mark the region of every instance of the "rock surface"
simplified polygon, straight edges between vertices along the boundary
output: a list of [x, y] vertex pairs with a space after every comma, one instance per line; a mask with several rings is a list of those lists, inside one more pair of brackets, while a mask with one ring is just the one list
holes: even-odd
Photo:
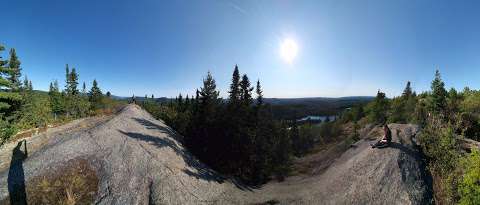
[[[381, 149], [371, 149], [367, 139], [361, 140], [336, 160], [321, 174], [306, 177], [294, 176], [283, 182], [271, 182], [260, 188], [250, 188], [223, 177], [200, 162], [181, 145], [181, 136], [177, 134], [161, 121], [156, 120], [145, 111], [134, 105], [128, 105], [119, 114], [96, 125], [79, 131], [57, 134], [59, 137], [50, 137], [43, 147], [30, 154], [23, 163], [24, 178], [28, 187], [28, 180], [65, 163], [77, 159], [87, 159], [95, 171], [99, 181], [95, 200], [95, 204], [255, 204], [262, 203], [297, 204], [422, 204], [429, 203], [431, 199], [427, 175], [423, 172], [424, 168], [420, 155], [416, 150], [412, 139], [418, 131], [418, 127], [410, 125], [391, 124], [394, 142], [392, 147]], [[0, 168], [0, 202], [8, 196], [9, 173], [7, 161], [2, 163], [6, 168]], [[377, 137], [373, 129], [364, 136]], [[2, 148], [1, 153], [8, 148]]]

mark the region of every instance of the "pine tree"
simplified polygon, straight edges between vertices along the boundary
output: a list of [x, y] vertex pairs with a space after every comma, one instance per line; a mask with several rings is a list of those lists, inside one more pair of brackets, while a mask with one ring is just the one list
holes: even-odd
[[240, 99], [243, 105], [246, 106], [250, 106], [252, 103], [252, 96], [251, 92], [253, 91], [253, 87], [250, 87], [250, 82], [247, 75], [245, 74], [244, 74], [240, 83]]
[[[2, 59], [0, 55], [0, 120], [5, 117], [7, 117], [13, 113], [20, 103], [22, 99], [20, 94], [17, 92], [15, 92], [14, 86], [11, 81], [7, 79], [12, 79], [12, 73], [10, 68], [4, 67], [8, 62]], [[5, 48], [0, 44], [0, 52], [4, 51]]]
[[369, 117], [371, 122], [376, 123], [385, 123], [387, 118], [387, 113], [389, 105], [385, 93], [384, 93], [379, 90], [376, 97], [373, 102], [369, 105]]
[[91, 89], [88, 94], [90, 105], [91, 103], [91, 110], [96, 110], [102, 108], [103, 106], [102, 100], [103, 96], [101, 89], [98, 86], [96, 79], [94, 79], [92, 85]]
[[87, 83], [83, 82], [82, 89], [82, 94], [85, 95], [86, 93], [86, 84]]
[[10, 82], [12, 87], [12, 91], [17, 91], [20, 89], [21, 85], [20, 79], [21, 75], [21, 70], [20, 65], [21, 63], [16, 54], [16, 52], [14, 48], [13, 47], [10, 51], [10, 58], [8, 62], [8, 67], [10, 70], [10, 75], [8, 79]]
[[447, 92], [444, 87], [444, 83], [441, 78], [440, 72], [436, 69], [435, 77], [431, 84], [432, 93], [432, 97], [431, 108], [433, 112], [438, 113], [444, 114], [447, 104]]
[[58, 115], [62, 113], [64, 110], [63, 99], [59, 88], [58, 81], [56, 80], [52, 83], [50, 83], [49, 96], [51, 109], [54, 115], [55, 120], [56, 120]]
[[257, 98], [256, 99], [257, 103], [257, 107], [261, 107], [263, 104], [263, 92], [261, 88], [260, 82], [258, 79], [256, 89]]
[[239, 72], [238, 67], [236, 64], [234, 70], [232, 77], [232, 82], [230, 86], [229, 97], [229, 104], [232, 105], [236, 105], [240, 99], [240, 76]]
[[29, 87], [29, 81], [28, 76], [25, 75], [23, 82], [22, 88], [23, 87], [22, 89], [25, 91], [29, 91], [30, 90]]
[[411, 97], [412, 95], [411, 83], [412, 82], [408, 81], [406, 86], [402, 94], [402, 96], [406, 97], [407, 98]]
[[197, 107], [193, 114], [193, 126], [189, 128], [188, 134], [186, 140], [187, 144], [192, 150], [195, 153], [201, 158], [208, 162], [215, 161], [219, 156], [217, 152], [218, 146], [217, 146], [219, 134], [216, 130], [219, 123], [217, 116], [217, 112], [220, 101], [218, 97], [220, 92], [216, 90], [216, 83], [209, 71], [206, 78], [203, 81], [203, 85], [198, 92], [198, 96]]
[[[78, 75], [75, 68], [72, 68], [71, 72], [66, 74], [68, 77], [66, 81], [66, 86], [67, 94], [71, 96], [77, 96], [79, 93], [77, 86], [78, 86]], [[67, 65], [67, 73], [68, 71], [68, 63]]]
[[106, 96], [109, 98], [111, 98], [111, 92], [109, 91], [107, 91]]

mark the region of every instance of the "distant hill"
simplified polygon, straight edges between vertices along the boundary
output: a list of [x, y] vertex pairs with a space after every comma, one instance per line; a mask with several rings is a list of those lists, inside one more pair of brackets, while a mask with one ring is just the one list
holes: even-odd
[[[345, 109], [351, 107], [356, 104], [364, 104], [373, 100], [374, 96], [348, 96], [346, 97], [340, 97], [336, 98], [326, 97], [317, 97], [295, 98], [264, 98], [265, 102], [271, 105], [272, 111], [275, 117], [279, 119], [297, 119], [309, 115], [336, 115]], [[154, 98], [155, 102], [162, 103], [169, 102], [173, 98], [162, 97], [158, 98]], [[112, 96], [112, 98], [119, 100], [130, 100], [132, 97]], [[139, 102], [144, 101], [145, 97], [139, 96], [135, 99]]]
[[329, 103], [335, 103], [346, 104], [350, 105], [352, 103], [357, 103], [368, 102], [374, 99], [374, 97], [372, 96], [348, 96], [346, 97], [331, 98], [327, 97], [317, 97], [295, 98], [265, 98], [265, 102], [266, 102], [272, 105], [294, 104], [308, 104]]
[[375, 98], [371, 96], [348, 96], [350, 97], [329, 98], [323, 97], [301, 98], [266, 98], [264, 101], [272, 105], [272, 111], [275, 117], [281, 119], [298, 119], [305, 116], [310, 115], [337, 115], [344, 110], [357, 104], [365, 104], [373, 100]]

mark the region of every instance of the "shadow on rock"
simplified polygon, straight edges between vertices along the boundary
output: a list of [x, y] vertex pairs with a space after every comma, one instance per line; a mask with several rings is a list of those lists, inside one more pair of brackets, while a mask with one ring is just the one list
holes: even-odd
[[130, 132], [126, 132], [119, 130], [117, 130], [121, 133], [129, 137], [140, 140], [148, 142], [153, 145], [159, 148], [170, 147], [177, 155], [182, 157], [189, 167], [194, 171], [187, 169], [182, 170], [188, 175], [195, 177], [199, 179], [210, 181], [215, 181], [221, 183], [223, 183], [225, 179], [217, 174], [217, 173], [211, 170], [196, 159], [189, 153], [184, 149], [178, 146], [176, 142], [172, 140], [167, 138], [163, 138], [139, 133]]
[[400, 154], [397, 160], [398, 165], [400, 169], [401, 173], [402, 181], [411, 189], [407, 189], [409, 196], [422, 204], [431, 204], [433, 195], [432, 178], [429, 172], [423, 159], [425, 158], [422, 152], [418, 151], [420, 149], [415, 145], [404, 145], [393, 141], [389, 147], [400, 150]]
[[[215, 181], [219, 183], [223, 183], [227, 179], [208, 167], [197, 159], [183, 147], [179, 147], [176, 142], [168, 138], [164, 138], [138, 133], [126, 132], [118, 130], [123, 134], [133, 138], [148, 142], [160, 148], [165, 147], [169, 147], [176, 152], [176, 154], [182, 157], [189, 167], [193, 168], [193, 171], [188, 169], [182, 170], [188, 175], [200, 179], [210, 181]], [[172, 129], [166, 126], [161, 126], [150, 121], [145, 119], [139, 118], [131, 118], [140, 124], [144, 126], [148, 129], [154, 129], [167, 134], [171, 137], [180, 142], [183, 142], [183, 136], [180, 135]], [[234, 179], [230, 180], [239, 189], [243, 190], [254, 191], [251, 189], [256, 187], [246, 185]]]
[[[8, 189], [10, 201], [10, 205], [23, 205], [27, 204], [26, 192], [25, 183], [25, 178], [24, 174], [23, 161], [27, 158], [28, 154], [27, 148], [27, 144], [26, 140], [21, 140], [13, 150], [9, 171], [8, 176]], [[24, 151], [21, 150], [23, 144], [24, 146]]]
[[162, 131], [160, 132], [170, 134], [170, 136], [177, 140], [181, 141], [183, 140], [181, 136], [176, 132], [172, 129], [166, 126], [161, 126], [150, 121], [145, 119], [137, 118], [131, 118], [140, 124], [144, 126], [148, 129], [152, 129]]

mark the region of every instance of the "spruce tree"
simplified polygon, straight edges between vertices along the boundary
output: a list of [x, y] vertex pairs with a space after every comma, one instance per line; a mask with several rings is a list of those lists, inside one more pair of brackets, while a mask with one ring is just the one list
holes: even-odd
[[263, 92], [261, 88], [260, 82], [258, 79], [256, 87], [256, 91], [257, 97], [256, 96], [257, 107], [261, 107], [263, 104]]
[[402, 96], [408, 97], [412, 96], [411, 82], [409, 81], [408, 80], [405, 88], [402, 94]]
[[217, 112], [220, 101], [218, 97], [220, 92], [216, 90], [216, 84], [210, 72], [208, 72], [206, 77], [203, 81], [203, 85], [198, 92], [198, 104], [193, 117], [193, 127], [190, 128], [188, 136], [190, 136], [186, 138], [187, 144], [192, 150], [195, 153], [202, 159], [211, 163], [220, 157], [217, 152], [218, 150], [218, 141], [219, 133], [216, 131], [219, 123], [217, 116]]
[[50, 83], [49, 96], [51, 109], [54, 115], [55, 120], [56, 120], [58, 115], [62, 113], [64, 110], [62, 98], [57, 80], [56, 80], [52, 83]]
[[8, 62], [8, 67], [10, 70], [10, 75], [8, 79], [10, 81], [12, 89], [12, 91], [18, 91], [21, 87], [20, 76], [21, 78], [21, 70], [20, 65], [21, 63], [16, 54], [16, 52], [14, 48], [13, 47], [10, 51], [10, 58]]
[[87, 83], [83, 82], [82, 89], [82, 94], [85, 95], [86, 93], [86, 84]]
[[444, 114], [447, 104], [447, 92], [444, 87], [444, 83], [441, 78], [440, 72], [436, 69], [435, 76], [435, 77], [431, 84], [432, 95], [430, 96], [432, 97], [431, 106], [432, 111], [436, 113]]
[[[66, 84], [67, 94], [71, 96], [77, 96], [79, 93], [77, 86], [78, 86], [78, 75], [75, 68], [72, 68], [71, 72], [66, 75], [68, 76]], [[68, 63], [67, 65], [67, 72], [68, 70]]]
[[[20, 94], [17, 92], [15, 92], [15, 88], [11, 81], [7, 79], [12, 79], [12, 73], [10, 68], [6, 67], [7, 61], [3, 60], [0, 55], [0, 120], [5, 117], [10, 116], [18, 107], [22, 99]], [[4, 51], [5, 48], [0, 44], [0, 52]]]
[[372, 103], [370, 105], [370, 110], [369, 117], [371, 122], [376, 123], [385, 123], [387, 118], [387, 113], [389, 105], [385, 93], [384, 93], [379, 90], [376, 97]]
[[22, 89], [25, 91], [29, 91], [29, 81], [28, 76], [25, 75], [23, 82], [22, 88], [23, 87]]
[[238, 102], [240, 98], [240, 76], [239, 72], [238, 67], [236, 64], [234, 70], [232, 77], [232, 82], [230, 86], [229, 97], [229, 101], [230, 105], [234, 105], [239, 103]]
[[253, 100], [252, 101], [252, 96], [251, 92], [253, 91], [253, 87], [250, 87], [250, 82], [247, 75], [245, 74], [244, 74], [240, 83], [240, 99], [243, 105], [246, 106], [250, 106]]
[[88, 94], [89, 100], [91, 105], [91, 109], [94, 110], [95, 110], [99, 109], [103, 107], [102, 101], [103, 95], [101, 90], [98, 86], [96, 79], [94, 79], [92, 85], [91, 89]]

